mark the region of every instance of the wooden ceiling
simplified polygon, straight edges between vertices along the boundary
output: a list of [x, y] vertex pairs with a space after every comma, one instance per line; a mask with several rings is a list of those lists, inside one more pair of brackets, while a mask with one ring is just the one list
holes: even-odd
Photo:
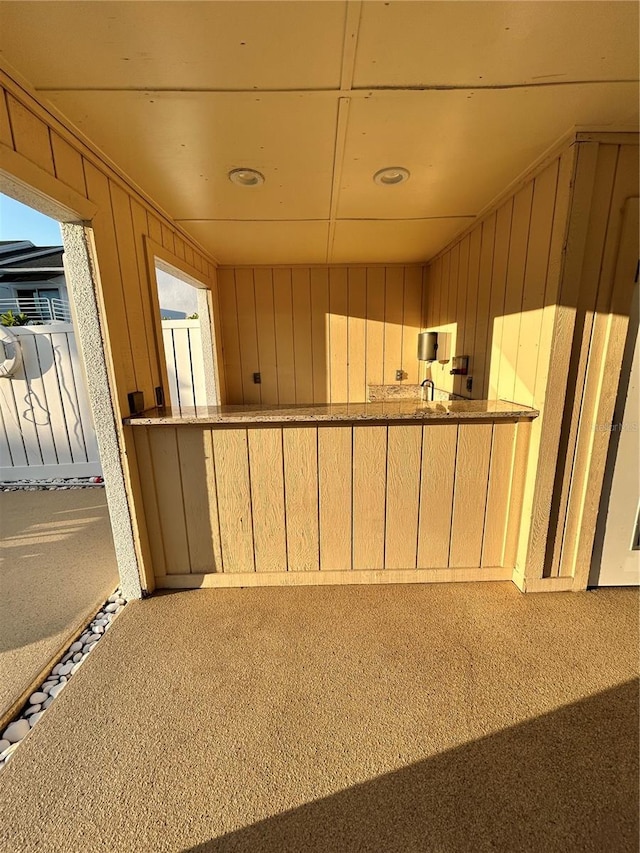
[[[0, 3], [0, 57], [25, 78], [223, 264], [424, 261], [440, 250], [537, 158], [574, 126], [592, 129], [638, 129], [638, 5], [633, 2], [246, 2], [4, 2]], [[405, 166], [412, 174], [407, 184], [385, 187], [373, 183], [373, 173], [385, 166]], [[238, 188], [227, 179], [229, 170], [251, 166], [266, 175], [264, 186]]]

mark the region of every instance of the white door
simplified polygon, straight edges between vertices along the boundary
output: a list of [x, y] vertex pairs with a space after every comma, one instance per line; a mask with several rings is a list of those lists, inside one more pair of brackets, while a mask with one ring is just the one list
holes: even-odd
[[630, 334], [635, 336], [635, 341], [626, 402], [621, 423], [614, 424], [619, 430], [618, 435], [611, 438], [619, 440], [614, 468], [605, 528], [600, 569], [597, 582], [598, 586], [617, 586], [640, 585], [640, 548], [638, 522], [640, 507], [640, 354], [638, 330], [639, 288], [637, 273], [631, 314]]

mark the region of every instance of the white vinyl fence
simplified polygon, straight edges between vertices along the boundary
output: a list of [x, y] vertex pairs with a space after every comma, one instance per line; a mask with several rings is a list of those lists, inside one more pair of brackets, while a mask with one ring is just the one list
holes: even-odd
[[207, 401], [201, 328], [199, 319], [162, 320], [162, 328], [169, 383], [169, 393], [172, 406], [176, 408], [206, 406]]
[[98, 450], [83, 372], [72, 325], [67, 322], [31, 327], [12, 327], [11, 331], [19, 338], [22, 354], [22, 366], [10, 377], [0, 378], [0, 481], [92, 476], [101, 474]]

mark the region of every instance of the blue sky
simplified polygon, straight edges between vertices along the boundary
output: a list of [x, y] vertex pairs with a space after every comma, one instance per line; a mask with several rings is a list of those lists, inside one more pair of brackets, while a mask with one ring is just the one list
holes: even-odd
[[0, 193], [0, 240], [30, 240], [35, 246], [44, 246], [61, 245], [62, 241], [59, 224], [54, 220]]

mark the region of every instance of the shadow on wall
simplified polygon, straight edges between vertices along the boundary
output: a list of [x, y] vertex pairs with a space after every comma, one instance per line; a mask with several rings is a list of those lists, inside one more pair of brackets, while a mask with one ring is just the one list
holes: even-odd
[[636, 851], [638, 847], [638, 686], [635, 680], [546, 715], [277, 816], [191, 848], [184, 853], [370, 853], [465, 853], [469, 851], [603, 851]]

